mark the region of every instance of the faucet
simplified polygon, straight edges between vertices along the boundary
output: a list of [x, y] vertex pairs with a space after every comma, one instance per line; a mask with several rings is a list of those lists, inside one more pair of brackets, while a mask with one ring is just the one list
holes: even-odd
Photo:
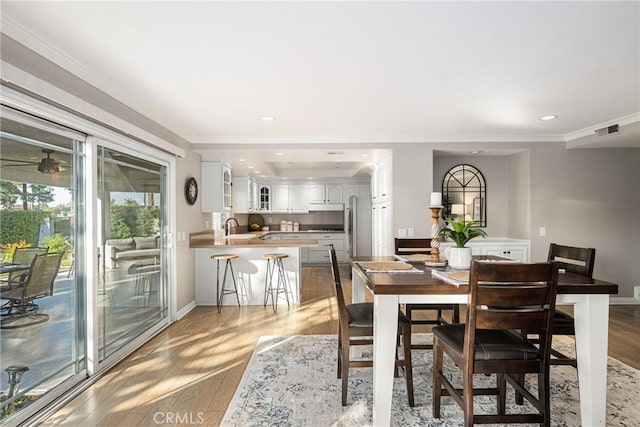
[[235, 221], [236, 227], [239, 227], [239, 224], [236, 218], [232, 217], [229, 217], [225, 222], [225, 236], [228, 236], [229, 234], [230, 228], [229, 223], [231, 220]]

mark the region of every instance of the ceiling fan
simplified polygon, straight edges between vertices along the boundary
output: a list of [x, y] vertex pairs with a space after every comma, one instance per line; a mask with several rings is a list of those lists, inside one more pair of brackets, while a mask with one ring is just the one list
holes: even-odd
[[3, 165], [8, 167], [12, 166], [16, 166], [37, 165], [37, 169], [40, 173], [45, 174], [56, 174], [66, 169], [62, 166], [62, 162], [55, 159], [50, 156], [54, 153], [54, 150], [48, 149], [43, 149], [42, 152], [46, 154], [46, 157], [41, 159], [40, 161], [32, 161], [13, 159], [5, 159], [4, 162], [11, 162]]

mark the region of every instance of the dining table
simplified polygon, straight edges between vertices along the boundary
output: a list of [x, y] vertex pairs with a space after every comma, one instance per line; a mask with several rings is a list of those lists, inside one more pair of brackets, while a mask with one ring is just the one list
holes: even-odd
[[[397, 314], [399, 305], [427, 303], [444, 304], [467, 304], [469, 297], [469, 287], [467, 283], [453, 284], [433, 275], [433, 270], [440, 271], [451, 270], [447, 267], [427, 267], [424, 262], [412, 263], [413, 268], [409, 270], [372, 271], [363, 267], [363, 263], [375, 261], [391, 262], [399, 260], [395, 257], [370, 257], [356, 256], [349, 259], [352, 270], [352, 299], [354, 303], [364, 302], [368, 291], [373, 295], [374, 313], [373, 380], [373, 402], [372, 413], [374, 426], [391, 426], [391, 414], [396, 338], [398, 318]], [[575, 327], [576, 353], [578, 368], [581, 425], [596, 427], [606, 425], [607, 356], [609, 309], [609, 296], [618, 292], [618, 284], [560, 271], [557, 298], [557, 305], [572, 305]], [[500, 257], [484, 256], [473, 257], [487, 262], [500, 261]]]

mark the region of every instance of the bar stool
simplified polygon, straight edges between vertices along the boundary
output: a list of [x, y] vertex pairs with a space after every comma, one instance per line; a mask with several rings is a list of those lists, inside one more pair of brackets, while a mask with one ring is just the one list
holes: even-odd
[[[264, 254], [262, 258], [267, 260], [267, 268], [265, 285], [264, 308], [267, 305], [269, 296], [271, 296], [274, 312], [277, 311], [278, 298], [279, 294], [285, 293], [285, 295], [288, 306], [290, 305], [289, 297], [290, 289], [290, 284], [284, 268], [282, 260], [289, 257], [287, 254], [277, 253], [273, 253], [269, 254]], [[273, 276], [277, 268], [278, 269], [276, 286], [273, 285]]]
[[[239, 308], [240, 306], [236, 281], [232, 265], [231, 260], [239, 258], [239, 256], [235, 254], [218, 254], [211, 256], [211, 259], [216, 261], [217, 264], [216, 279], [217, 310], [220, 314], [223, 301], [224, 295], [232, 294], [236, 294], [237, 303]], [[232, 281], [234, 289], [226, 289], [227, 269], [231, 270]], [[220, 287], [220, 260], [226, 260], [223, 277], [222, 287]]]

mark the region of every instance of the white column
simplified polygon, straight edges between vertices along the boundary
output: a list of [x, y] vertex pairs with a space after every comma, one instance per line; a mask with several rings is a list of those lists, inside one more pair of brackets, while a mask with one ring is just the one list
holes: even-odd
[[393, 390], [393, 381], [395, 361], [396, 338], [398, 323], [398, 313], [399, 299], [397, 295], [374, 295], [374, 349], [373, 392], [373, 426], [389, 426], [391, 419], [391, 410]]

